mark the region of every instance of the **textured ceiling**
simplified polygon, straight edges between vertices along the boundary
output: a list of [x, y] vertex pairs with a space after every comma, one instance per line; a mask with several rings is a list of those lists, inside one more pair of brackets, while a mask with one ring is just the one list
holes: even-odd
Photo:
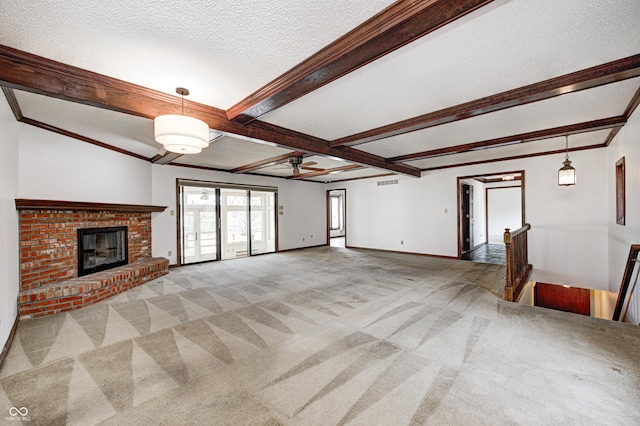
[[145, 156], [151, 157], [160, 151], [160, 147], [153, 138], [153, 122], [147, 119], [103, 109], [92, 107], [22, 91], [15, 91], [16, 98], [24, 114], [30, 118], [95, 140], [108, 142], [112, 146], [132, 151]]
[[386, 157], [391, 157], [438, 148], [491, 139], [507, 135], [515, 135], [537, 130], [621, 115], [630, 101], [635, 91], [640, 85], [640, 77], [591, 89], [568, 94], [543, 101], [512, 108], [451, 123], [376, 141], [358, 146], [362, 150]]
[[281, 155], [292, 151], [264, 144], [256, 143], [237, 138], [226, 136], [215, 140], [205, 149], [199, 155], [183, 156], [174, 161], [175, 163], [182, 164], [186, 164], [223, 169], [227, 170], [242, 166], [242, 165]]
[[0, 43], [21, 50], [171, 94], [178, 85], [189, 88], [193, 100], [219, 108], [226, 109], [393, 3], [388, 0], [345, 1], [339, 0], [308, 1], [302, 0], [194, 0], [184, 1], [130, 0], [34, 0], [1, 0], [0, 5]]
[[[564, 126], [622, 116], [640, 92], [640, 77], [630, 78], [603, 85], [520, 105], [518, 98], [507, 108], [493, 112], [475, 111], [463, 119], [358, 144], [350, 148], [361, 161], [336, 159], [345, 151], [324, 149], [331, 141], [487, 97], [640, 54], [640, 0], [495, 0], [373, 61], [357, 62], [346, 74], [305, 94], [295, 93], [295, 99], [244, 125], [242, 129], [268, 128], [277, 135], [269, 139], [259, 132], [227, 131], [200, 154], [173, 158], [171, 163], [225, 170], [305, 151], [305, 162], [313, 161], [328, 173], [307, 179], [324, 182], [386, 174], [395, 163], [390, 158]], [[278, 78], [385, 9], [433, 4], [456, 4], [447, 0], [427, 0], [420, 2], [309, 0], [230, 1], [80, 0], [0, 1], [0, 44], [114, 78], [172, 95], [177, 85], [190, 88], [189, 99], [225, 111], [264, 86], [280, 89]], [[77, 103], [14, 89], [15, 97], [24, 117], [47, 126], [53, 126], [154, 161], [161, 149], [153, 139], [153, 120], [154, 114], [113, 112], [111, 104]], [[563, 148], [564, 138], [556, 134], [542, 140], [408, 161], [404, 165], [426, 170], [511, 157], [538, 155]], [[571, 132], [571, 147], [604, 146], [611, 129]], [[292, 172], [286, 164], [261, 167], [250, 172], [288, 178]], [[323, 139], [321, 149], [303, 149], [289, 143], [292, 138], [313, 139], [297, 132]], [[378, 155], [376, 166], [328, 174], [334, 168], [357, 164]], [[342, 46], [346, 60], [361, 61], [352, 45]], [[374, 30], [395, 24], [396, 14]], [[367, 38], [368, 31], [360, 31], [358, 42]], [[329, 66], [313, 77], [322, 79]]]
[[640, 0], [605, 2], [598, 0], [515, 0], [509, 2], [497, 1], [413, 43], [267, 115], [262, 120], [329, 140], [335, 139], [408, 118], [523, 86], [635, 54], [640, 51]]
[[[534, 155], [539, 152], [558, 151], [563, 151], [565, 148], [565, 137], [560, 137], [498, 147], [491, 149], [461, 153], [461, 154], [443, 156], [408, 162], [417, 167], [424, 169], [436, 168], [449, 165], [469, 162], [488, 161], [515, 156], [521, 156]], [[608, 134], [608, 130], [603, 130], [586, 133], [569, 136], [569, 147], [573, 148], [601, 144]], [[558, 159], [558, 169], [561, 165], [565, 154], [563, 152], [555, 154]]]

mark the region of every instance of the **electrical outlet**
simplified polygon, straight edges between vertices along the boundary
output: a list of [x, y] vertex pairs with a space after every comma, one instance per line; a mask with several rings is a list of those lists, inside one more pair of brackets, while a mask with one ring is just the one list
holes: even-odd
[[403, 239], [402, 241], [401, 239], [400, 244], [403, 245], [404, 243]]
[[170, 210], [170, 216], [174, 216], [175, 215], [175, 211], [174, 210]]
[[445, 214], [449, 213], [448, 212], [448, 208], [445, 208], [444, 211]]
[[302, 241], [305, 242], [305, 237], [304, 238], [303, 236]]
[[168, 256], [172, 256], [172, 251], [170, 251], [172, 250], [168, 251]]

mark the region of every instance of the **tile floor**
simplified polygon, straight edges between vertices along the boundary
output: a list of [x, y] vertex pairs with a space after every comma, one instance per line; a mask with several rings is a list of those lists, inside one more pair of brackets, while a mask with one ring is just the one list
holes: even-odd
[[485, 263], [502, 265], [506, 265], [506, 253], [504, 244], [483, 244], [475, 249], [463, 254], [461, 258], [463, 260], [467, 260], [480, 263]]
[[346, 237], [331, 237], [330, 240], [330, 246], [333, 247], [338, 247], [345, 248], [346, 241]]

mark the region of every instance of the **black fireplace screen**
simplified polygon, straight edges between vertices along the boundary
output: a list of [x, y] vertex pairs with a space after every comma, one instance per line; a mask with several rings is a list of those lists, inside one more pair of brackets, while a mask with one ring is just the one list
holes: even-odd
[[92, 228], [78, 229], [78, 276], [81, 276], [127, 264], [128, 262], [127, 231], [127, 226], [122, 227]]

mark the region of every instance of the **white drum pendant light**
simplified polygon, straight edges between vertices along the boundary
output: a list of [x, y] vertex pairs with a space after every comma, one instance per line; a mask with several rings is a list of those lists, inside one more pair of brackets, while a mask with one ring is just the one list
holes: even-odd
[[206, 123], [198, 119], [184, 115], [184, 97], [190, 93], [187, 89], [178, 87], [175, 91], [182, 96], [182, 115], [172, 114], [158, 116], [154, 120], [154, 131], [155, 139], [158, 143], [162, 144], [167, 151], [183, 154], [196, 154], [200, 152], [209, 145], [209, 128]]

